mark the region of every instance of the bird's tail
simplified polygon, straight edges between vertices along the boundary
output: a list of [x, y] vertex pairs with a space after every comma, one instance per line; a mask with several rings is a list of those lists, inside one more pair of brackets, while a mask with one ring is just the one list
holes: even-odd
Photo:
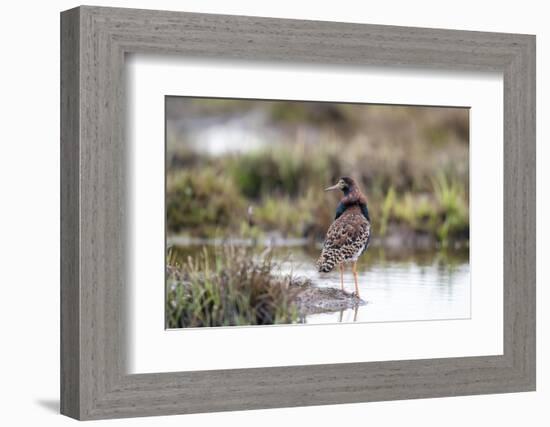
[[317, 263], [318, 271], [320, 272], [327, 273], [333, 270], [334, 267], [336, 263], [334, 257], [329, 256], [329, 255], [326, 251], [322, 251], [321, 255], [318, 260]]

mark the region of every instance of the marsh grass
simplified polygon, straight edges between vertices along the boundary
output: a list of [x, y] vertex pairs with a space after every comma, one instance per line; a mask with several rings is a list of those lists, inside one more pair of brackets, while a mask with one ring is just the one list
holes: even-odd
[[459, 237], [469, 238], [469, 212], [466, 191], [457, 180], [448, 179], [444, 174], [439, 173], [433, 181], [434, 193], [440, 209], [440, 220], [437, 227], [438, 238], [444, 247], [448, 246], [450, 239]]
[[439, 173], [431, 180], [432, 190], [424, 193], [416, 193], [408, 191], [403, 194], [398, 195], [391, 186], [384, 199], [378, 204], [379, 208], [377, 215], [379, 221], [378, 234], [384, 237], [392, 224], [396, 226], [404, 225], [412, 231], [432, 234], [442, 247], [447, 247], [452, 241], [467, 241], [469, 236], [469, 220], [468, 193], [465, 185], [458, 180], [443, 173]]
[[[321, 182], [331, 182], [330, 178], [321, 178], [325, 172], [319, 172], [316, 179], [292, 174], [295, 188], [286, 187], [285, 180], [271, 182], [273, 191], [258, 189], [251, 190], [258, 198], [248, 198], [239, 183], [219, 170], [224, 170], [225, 162], [218, 158], [217, 165], [199, 169], [189, 168], [170, 175], [167, 182], [167, 225], [170, 233], [186, 232], [192, 235], [212, 238], [221, 235], [237, 235], [257, 238], [274, 231], [285, 237], [304, 237], [316, 240], [322, 239], [334, 217], [334, 207], [337, 203], [337, 196], [322, 192]], [[369, 186], [362, 180], [363, 187], [373, 190], [367, 194], [374, 235], [382, 237], [400, 228], [429, 235], [444, 247], [456, 240], [468, 240], [469, 217], [467, 181], [451, 172], [439, 172], [432, 176], [425, 176], [407, 190], [398, 190], [393, 184], [388, 187]], [[304, 156], [300, 161], [311, 171], [315, 169]], [[268, 168], [256, 165], [257, 169], [268, 175]], [[233, 158], [229, 162], [233, 165], [241, 160]], [[267, 178], [257, 178], [261, 183], [269, 182]], [[274, 176], [279, 176], [283, 168], [274, 172]]]
[[[211, 155], [189, 151], [184, 140], [169, 139], [169, 166], [167, 172], [167, 233], [206, 237], [244, 235], [254, 237], [276, 232], [285, 237], [304, 237], [321, 240], [334, 217], [334, 211], [339, 195], [323, 193], [323, 188], [334, 183], [339, 176], [349, 175], [358, 180], [368, 199], [374, 236], [384, 237], [393, 233], [423, 233], [442, 246], [446, 246], [457, 240], [468, 240], [468, 219], [468, 120], [463, 111], [451, 109], [429, 109], [402, 107], [371, 107], [361, 110], [349, 105], [341, 105], [336, 108], [324, 105], [304, 109], [300, 104], [272, 103], [272, 120], [283, 130], [305, 122], [319, 130], [313, 141], [299, 132], [280, 133], [284, 138], [271, 145], [249, 151]], [[235, 102], [198, 103], [202, 114], [217, 114], [222, 118], [229, 112], [238, 111], [238, 106], [253, 105]], [[327, 122], [333, 125], [329, 131], [325, 127]]]
[[205, 235], [210, 235], [220, 228], [230, 228], [235, 225], [234, 213], [242, 211], [246, 205], [244, 200], [232, 180], [229, 180], [212, 168], [196, 168], [192, 169], [183, 169], [167, 176], [166, 193], [167, 226], [170, 231], [177, 232], [184, 228], [198, 230]]
[[200, 255], [182, 259], [170, 248], [167, 255], [167, 278], [166, 319], [168, 328], [286, 324], [297, 321], [298, 311], [294, 301], [299, 290], [298, 281], [289, 274], [281, 274], [269, 252], [257, 256], [248, 248], [224, 246], [211, 253], [204, 248]]

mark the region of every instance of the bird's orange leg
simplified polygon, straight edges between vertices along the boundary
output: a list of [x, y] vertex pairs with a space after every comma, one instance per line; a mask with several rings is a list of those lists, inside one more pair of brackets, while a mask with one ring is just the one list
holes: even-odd
[[353, 262], [352, 267], [353, 274], [354, 278], [355, 286], [355, 292], [357, 297], [360, 298], [358, 283], [358, 279], [356, 262]]
[[341, 286], [342, 292], [344, 289], [344, 284], [343, 280], [344, 272], [344, 267], [342, 263], [339, 264], [340, 276], [341, 282]]

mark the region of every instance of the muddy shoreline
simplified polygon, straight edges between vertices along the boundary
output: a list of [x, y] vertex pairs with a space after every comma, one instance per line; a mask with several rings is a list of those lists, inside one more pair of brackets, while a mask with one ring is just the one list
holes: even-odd
[[294, 300], [300, 316], [305, 316], [315, 314], [334, 312], [348, 309], [352, 309], [366, 304], [366, 302], [353, 293], [333, 287], [318, 287], [313, 283], [308, 281], [301, 283], [296, 283], [291, 285], [291, 289], [296, 292]]

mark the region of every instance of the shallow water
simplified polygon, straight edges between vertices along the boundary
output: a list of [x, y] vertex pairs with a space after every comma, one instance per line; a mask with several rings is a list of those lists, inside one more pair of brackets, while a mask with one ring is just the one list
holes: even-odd
[[[452, 254], [439, 252], [427, 252], [390, 255], [374, 250], [364, 255], [358, 265], [358, 278], [360, 297], [367, 303], [354, 309], [349, 309], [338, 312], [309, 315], [304, 319], [306, 323], [367, 322], [425, 320], [470, 318], [470, 277], [467, 253]], [[291, 269], [295, 275], [308, 277], [320, 287], [340, 287], [340, 276], [337, 269], [329, 273], [317, 273], [315, 266], [316, 254], [293, 250], [288, 261], [284, 262], [282, 268]], [[351, 293], [355, 290], [351, 266], [347, 266], [344, 276], [344, 288]]]
[[[367, 303], [356, 308], [335, 312], [309, 315], [300, 321], [310, 324], [348, 322], [372, 322], [461, 319], [470, 317], [470, 275], [468, 251], [450, 252], [433, 251], [389, 253], [380, 249], [370, 248], [358, 262], [358, 277], [360, 297]], [[282, 273], [291, 272], [296, 276], [307, 277], [320, 287], [340, 287], [340, 279], [338, 270], [328, 273], [317, 273], [315, 262], [320, 252], [319, 248], [297, 247], [285, 248], [274, 249], [274, 256], [280, 263]], [[351, 266], [347, 266], [344, 276], [344, 287], [349, 292], [354, 292], [354, 283]], [[182, 248], [186, 256], [203, 249], [198, 246]]]

